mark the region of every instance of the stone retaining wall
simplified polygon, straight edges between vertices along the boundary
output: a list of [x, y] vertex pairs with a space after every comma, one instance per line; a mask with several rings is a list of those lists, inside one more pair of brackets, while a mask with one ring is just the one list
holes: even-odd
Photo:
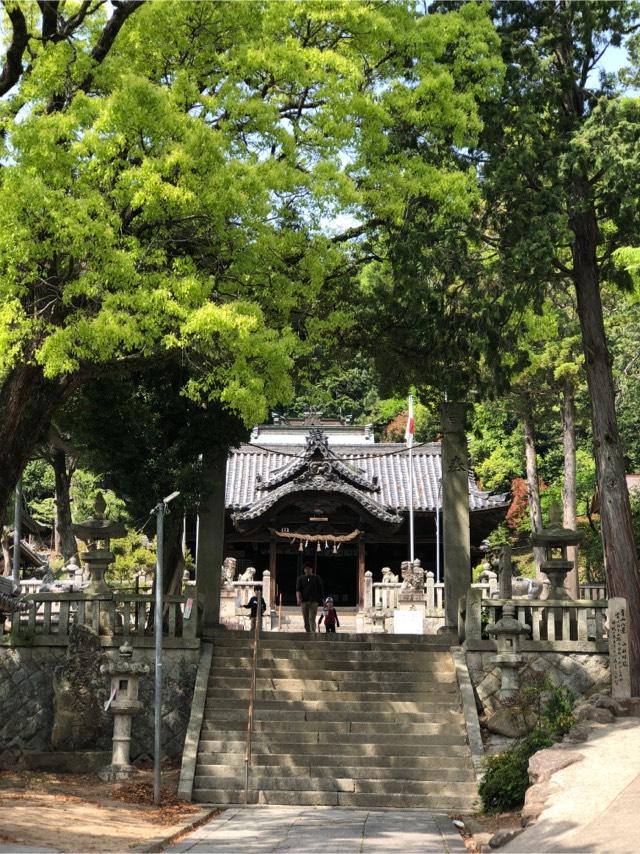
[[[521, 686], [532, 683], [544, 675], [553, 685], [566, 685], [579, 697], [584, 697], [600, 691], [606, 691], [610, 688], [609, 654], [590, 653], [528, 652], [521, 654], [524, 659], [524, 663], [518, 672]], [[500, 707], [498, 692], [501, 682], [500, 670], [493, 662], [495, 652], [478, 652], [466, 651], [466, 657], [468, 669], [475, 692], [485, 714], [490, 714]]]
[[[46, 751], [51, 749], [51, 735], [53, 723], [53, 693], [52, 678], [53, 670], [65, 660], [66, 647], [19, 646], [15, 647], [0, 647], [0, 766], [14, 766], [23, 751]], [[163, 666], [162, 740], [165, 756], [180, 757], [188, 723], [199, 655], [199, 649], [165, 649], [163, 656]], [[132, 759], [153, 754], [154, 722], [154, 649], [135, 649], [135, 660], [149, 662], [151, 673], [140, 681], [140, 697], [144, 709], [133, 719], [131, 751]], [[114, 716], [105, 711], [101, 716], [100, 732], [95, 750], [110, 750]], [[104, 678], [104, 699], [107, 695], [108, 677]]]

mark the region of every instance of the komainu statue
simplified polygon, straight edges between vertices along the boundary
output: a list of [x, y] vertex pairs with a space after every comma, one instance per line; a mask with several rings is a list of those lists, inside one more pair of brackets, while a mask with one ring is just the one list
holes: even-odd
[[222, 585], [227, 587], [232, 585], [235, 578], [237, 563], [236, 558], [228, 557], [224, 559], [222, 567]]
[[249, 567], [239, 576], [238, 580], [242, 582], [253, 582], [257, 570], [253, 567]]
[[398, 583], [398, 575], [394, 574], [389, 567], [383, 567], [382, 572], [382, 584], [393, 584]]

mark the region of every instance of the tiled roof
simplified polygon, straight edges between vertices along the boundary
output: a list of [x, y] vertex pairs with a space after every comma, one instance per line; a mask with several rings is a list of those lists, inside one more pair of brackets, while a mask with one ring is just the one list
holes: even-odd
[[[330, 449], [349, 466], [362, 471], [370, 481], [377, 476], [380, 489], [375, 498], [383, 507], [396, 512], [409, 512], [409, 479], [408, 452], [403, 444], [380, 443], [368, 447], [358, 446], [334, 446]], [[227, 509], [236, 510], [249, 507], [263, 495], [257, 488], [256, 475], [264, 481], [274, 476], [277, 471], [291, 464], [293, 456], [303, 456], [305, 450], [299, 446], [279, 446], [271, 448], [246, 444], [231, 453], [227, 466], [226, 497], [225, 502]], [[413, 447], [414, 471], [414, 510], [418, 512], [434, 512], [438, 504], [438, 486], [441, 475], [440, 443], [429, 443]], [[470, 510], [476, 511], [502, 507], [509, 503], [509, 495], [492, 495], [477, 488], [473, 474], [469, 474]]]

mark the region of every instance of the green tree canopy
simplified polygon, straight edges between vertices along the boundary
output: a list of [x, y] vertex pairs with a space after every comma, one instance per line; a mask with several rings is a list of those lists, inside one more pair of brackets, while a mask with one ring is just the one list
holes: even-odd
[[[291, 396], [290, 360], [309, 335], [335, 328], [336, 290], [348, 282], [347, 272], [369, 251], [357, 238], [377, 221], [401, 219], [404, 197], [416, 188], [442, 202], [454, 193], [459, 208], [474, 180], [438, 159], [441, 147], [470, 145], [480, 129], [476, 102], [495, 81], [494, 37], [484, 6], [470, 5], [444, 16], [417, 16], [411, 4], [254, 2], [236, 3], [117, 3], [109, 20], [103, 5], [16, 1], [5, 7], [5, 97], [0, 106], [2, 161], [0, 184], [0, 506], [4, 504], [29, 453], [62, 399], [100, 366], [147, 360], [158, 364], [177, 359], [189, 369], [183, 392], [199, 403], [218, 401], [249, 423], [263, 418], [268, 406]], [[417, 123], [432, 162], [412, 147], [399, 148], [392, 139], [404, 122]], [[332, 234], [326, 224], [340, 212], [366, 216], [366, 224]]]

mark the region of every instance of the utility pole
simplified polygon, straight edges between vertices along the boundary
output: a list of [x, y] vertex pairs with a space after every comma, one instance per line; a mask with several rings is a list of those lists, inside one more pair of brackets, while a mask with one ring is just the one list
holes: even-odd
[[20, 565], [21, 543], [22, 502], [22, 476], [18, 480], [15, 491], [14, 531], [13, 571], [13, 582], [16, 587], [20, 588]]
[[168, 510], [168, 504], [181, 494], [176, 491], [161, 500], [151, 512], [156, 515], [157, 523], [157, 540], [156, 544], [157, 552], [156, 568], [154, 625], [155, 633], [155, 681], [154, 716], [154, 804], [160, 805], [161, 783], [161, 718], [162, 696], [162, 639], [163, 617], [163, 549], [164, 517]]

